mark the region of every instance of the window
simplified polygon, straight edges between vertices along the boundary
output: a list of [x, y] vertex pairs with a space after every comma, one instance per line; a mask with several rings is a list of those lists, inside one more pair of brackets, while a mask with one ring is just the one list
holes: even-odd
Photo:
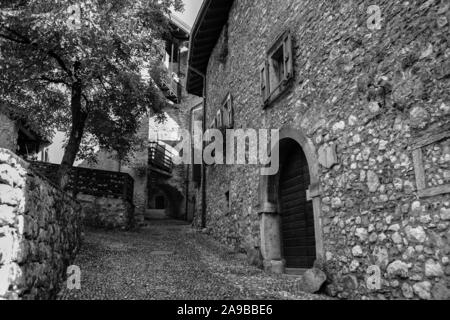
[[259, 75], [260, 73], [260, 84], [261, 94], [263, 101], [263, 105], [266, 106], [276, 99], [285, 91], [293, 76], [293, 53], [292, 38], [290, 33], [288, 30], [278, 38], [268, 52], [265, 62], [261, 65]]
[[232, 98], [231, 94], [228, 94], [222, 104], [223, 115], [224, 127], [230, 129], [234, 127], [234, 112], [233, 107]]
[[166, 209], [165, 208], [165, 200], [164, 196], [157, 196], [155, 199], [155, 209], [160, 210]]
[[226, 209], [227, 212], [229, 212], [231, 208], [230, 201], [230, 192], [228, 191], [226, 192], [225, 193]]
[[216, 118], [216, 128], [220, 128], [219, 129], [224, 127], [223, 111], [224, 110], [220, 109], [217, 111]]
[[233, 107], [232, 98], [231, 94], [228, 94], [224, 100], [224, 101], [219, 109], [216, 114], [216, 116], [213, 121], [210, 127], [210, 129], [218, 129], [220, 130], [225, 129], [229, 129], [233, 128], [234, 124], [234, 112]]

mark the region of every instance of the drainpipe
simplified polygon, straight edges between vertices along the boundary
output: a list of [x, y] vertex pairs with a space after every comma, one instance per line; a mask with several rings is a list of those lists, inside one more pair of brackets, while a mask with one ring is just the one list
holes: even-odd
[[[190, 173], [189, 166], [187, 170], [186, 169], [185, 186], [186, 193], [185, 214], [185, 220], [188, 221], [189, 201], [189, 191], [190, 193], [189, 182]], [[191, 134], [193, 130], [192, 127], [193, 111], [195, 107], [191, 109], [189, 113], [189, 131]], [[193, 148], [193, 145], [191, 140], [191, 145], [190, 147], [192, 152]]]
[[[202, 160], [201, 171], [202, 175], [201, 190], [202, 197], [201, 212], [201, 227], [206, 229], [206, 181], [206, 168], [202, 155]], [[189, 65], [189, 69], [200, 76], [203, 80], [203, 112], [202, 127], [203, 135], [206, 131], [206, 118], [207, 104], [206, 75], [194, 68]], [[202, 154], [205, 147], [205, 143], [202, 138]]]

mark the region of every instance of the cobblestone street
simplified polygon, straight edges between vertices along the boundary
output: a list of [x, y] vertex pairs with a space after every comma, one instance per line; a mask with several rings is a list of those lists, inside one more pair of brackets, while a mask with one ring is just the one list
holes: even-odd
[[260, 270], [247, 264], [244, 257], [233, 252], [212, 240], [207, 236], [193, 231], [190, 226], [181, 224], [175, 221], [161, 221], [146, 227], [137, 232], [116, 232], [94, 231], [86, 232], [83, 246], [74, 264], [81, 268], [81, 290], [69, 290], [65, 288], [59, 295], [59, 299], [183, 299], [192, 300], [225, 299], [325, 299], [325, 297], [296, 292], [295, 277], [287, 275], [276, 276], [267, 274]]

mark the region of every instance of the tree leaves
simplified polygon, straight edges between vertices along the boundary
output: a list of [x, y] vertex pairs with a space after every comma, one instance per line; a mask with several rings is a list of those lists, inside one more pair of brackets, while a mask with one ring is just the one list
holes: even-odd
[[[70, 131], [71, 119], [71, 89], [75, 83], [81, 84], [84, 110], [89, 113], [86, 122], [86, 134], [96, 138], [86, 140], [99, 142], [101, 148], [118, 150], [125, 157], [135, 144], [139, 121], [149, 109], [160, 110], [165, 101], [151, 79], [145, 79], [143, 70], [153, 68], [159, 63], [161, 40], [168, 27], [166, 16], [171, 9], [182, 10], [182, 0], [82, 0], [78, 1], [60, 0], [13, 0], [0, 2], [0, 98], [17, 112], [23, 114], [42, 131], [51, 132], [56, 128]], [[81, 25], [74, 28], [70, 21], [77, 12], [80, 16], [73, 20]], [[76, 5], [79, 10], [68, 10]], [[93, 150], [88, 147], [83, 150]]]

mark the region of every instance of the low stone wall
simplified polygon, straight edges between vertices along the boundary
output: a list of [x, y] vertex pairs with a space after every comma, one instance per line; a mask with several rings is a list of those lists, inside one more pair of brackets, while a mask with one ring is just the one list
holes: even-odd
[[117, 229], [129, 229], [133, 228], [135, 224], [134, 217], [134, 206], [126, 200], [115, 198], [97, 197], [90, 195], [82, 194], [78, 194], [77, 199], [81, 204], [83, 208], [85, 218], [83, 225], [96, 228]]
[[0, 299], [54, 299], [65, 277], [67, 268], [73, 260], [81, 244], [82, 230], [82, 208], [78, 202], [54, 186], [47, 180], [31, 170], [27, 163], [6, 149], [0, 149]]

